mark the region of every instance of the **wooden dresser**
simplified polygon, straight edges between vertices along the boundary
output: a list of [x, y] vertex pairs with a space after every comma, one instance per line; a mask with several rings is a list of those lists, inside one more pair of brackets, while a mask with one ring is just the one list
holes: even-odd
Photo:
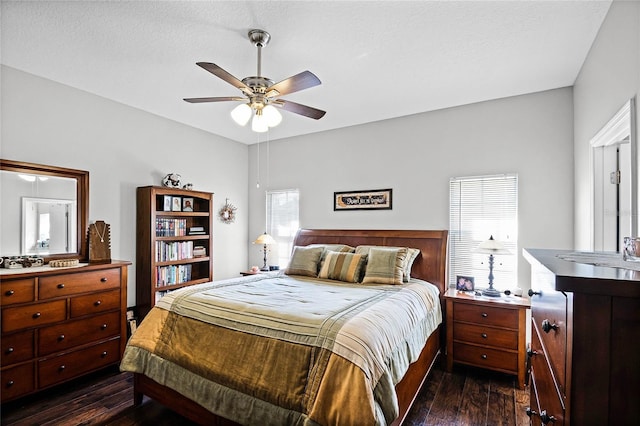
[[595, 266], [561, 259], [557, 256], [570, 255], [570, 251], [526, 249], [523, 254], [531, 265], [532, 341], [528, 354], [530, 361], [530, 406], [528, 412], [533, 424], [574, 425], [626, 425], [637, 424], [637, 405], [640, 400], [640, 356], [638, 351], [640, 336], [640, 272], [621, 268]]
[[517, 376], [519, 388], [524, 388], [525, 374], [526, 338], [526, 312], [529, 307], [529, 301], [525, 298], [512, 296], [492, 297], [476, 296], [472, 293], [461, 292], [450, 288], [445, 295], [446, 307], [447, 341], [447, 370], [451, 371], [454, 363], [464, 364], [499, 371]]
[[3, 271], [0, 275], [1, 297], [1, 401], [5, 402], [66, 381], [82, 375], [119, 362], [126, 343], [127, 267], [131, 262], [115, 261], [110, 263], [69, 268], [26, 268], [16, 272], [12, 270]]

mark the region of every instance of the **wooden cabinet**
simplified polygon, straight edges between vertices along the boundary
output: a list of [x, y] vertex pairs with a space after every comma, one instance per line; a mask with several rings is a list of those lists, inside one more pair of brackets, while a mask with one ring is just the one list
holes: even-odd
[[160, 187], [148, 186], [137, 188], [137, 226], [136, 301], [139, 318], [143, 318], [155, 304], [166, 292], [187, 286], [213, 280], [213, 193]]
[[131, 262], [114, 261], [108, 264], [92, 265], [60, 269], [44, 267], [30, 269], [1, 271], [0, 282], [2, 300], [1, 321], [2, 327], [1, 353], [2, 403], [66, 381], [110, 365], [116, 364], [120, 361], [126, 342], [127, 267]]
[[532, 278], [531, 289], [531, 308], [532, 338], [530, 350], [530, 407], [528, 411], [533, 424], [576, 425], [624, 425], [637, 423], [637, 403], [640, 399], [640, 365], [638, 361], [637, 342], [640, 337], [640, 271], [575, 262], [562, 259], [573, 252], [557, 250], [526, 249], [524, 255], [531, 265]]
[[519, 297], [501, 297], [497, 298], [480, 296], [449, 289], [445, 295], [446, 307], [447, 349], [447, 370], [451, 371], [454, 363], [470, 365], [516, 375], [520, 388], [524, 388], [526, 362], [526, 311], [530, 305], [527, 299]]

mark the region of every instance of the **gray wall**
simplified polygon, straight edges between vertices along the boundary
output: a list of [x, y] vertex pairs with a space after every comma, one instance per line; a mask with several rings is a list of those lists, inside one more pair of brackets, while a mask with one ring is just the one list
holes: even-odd
[[216, 220], [214, 228], [214, 277], [220, 279], [235, 276], [247, 266], [247, 146], [63, 85], [3, 66], [1, 70], [2, 116], [0, 157], [8, 159], [86, 170], [90, 171], [90, 221], [103, 220], [111, 225], [111, 258], [134, 261], [129, 269], [128, 306], [135, 305], [135, 294], [136, 186], [160, 185], [162, 177], [171, 171], [181, 174], [184, 182], [192, 182], [196, 190], [215, 192], [214, 205], [216, 212], [223, 206], [227, 197], [239, 209], [236, 223], [228, 225]]
[[[300, 190], [301, 226], [306, 228], [397, 229], [448, 229], [448, 184], [451, 177], [516, 172], [519, 176], [519, 247], [558, 248], [571, 248], [573, 243], [573, 129], [572, 88], [554, 90], [475, 104], [277, 141], [261, 144], [260, 151], [261, 188], [256, 189], [258, 145], [251, 145], [249, 152], [249, 236], [257, 236], [264, 231], [265, 189], [283, 189], [296, 188]], [[339, 191], [393, 187], [393, 209], [389, 211], [333, 211], [333, 191]], [[519, 285], [525, 289], [529, 287], [529, 268], [519, 252]], [[251, 264], [261, 265], [262, 252], [259, 247], [249, 246]]]
[[628, 99], [636, 96], [636, 123], [640, 123], [638, 103], [640, 97], [640, 2], [633, 1], [614, 1], [583, 66], [574, 86], [574, 116], [575, 194], [575, 249], [591, 250], [591, 180], [590, 139], [606, 124]]

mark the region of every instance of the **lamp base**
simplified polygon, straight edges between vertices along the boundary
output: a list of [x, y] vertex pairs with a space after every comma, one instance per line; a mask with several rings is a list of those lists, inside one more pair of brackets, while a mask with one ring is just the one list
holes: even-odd
[[266, 266], [264, 266], [260, 268], [260, 271], [264, 272], [268, 272], [269, 270], [270, 269]]
[[499, 297], [501, 296], [501, 292], [491, 287], [488, 288], [483, 290], [482, 293], [483, 296], [494, 297]]

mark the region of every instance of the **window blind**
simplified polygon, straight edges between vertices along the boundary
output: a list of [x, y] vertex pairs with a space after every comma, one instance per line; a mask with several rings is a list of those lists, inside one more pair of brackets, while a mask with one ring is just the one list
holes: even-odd
[[272, 252], [277, 253], [278, 257], [276, 263], [274, 258], [270, 258], [270, 264], [277, 264], [282, 268], [287, 266], [292, 249], [293, 241], [299, 226], [299, 191], [297, 190], [279, 190], [267, 191], [266, 198], [266, 207], [267, 227], [266, 231], [276, 240], [276, 247], [272, 247]]
[[473, 276], [476, 288], [488, 287], [489, 277], [488, 255], [474, 252], [481, 243], [491, 237], [503, 243], [511, 255], [494, 255], [494, 287], [500, 290], [517, 287], [518, 222], [517, 218], [518, 200], [518, 178], [516, 174], [450, 178], [450, 187], [449, 286], [455, 286], [456, 275]]

